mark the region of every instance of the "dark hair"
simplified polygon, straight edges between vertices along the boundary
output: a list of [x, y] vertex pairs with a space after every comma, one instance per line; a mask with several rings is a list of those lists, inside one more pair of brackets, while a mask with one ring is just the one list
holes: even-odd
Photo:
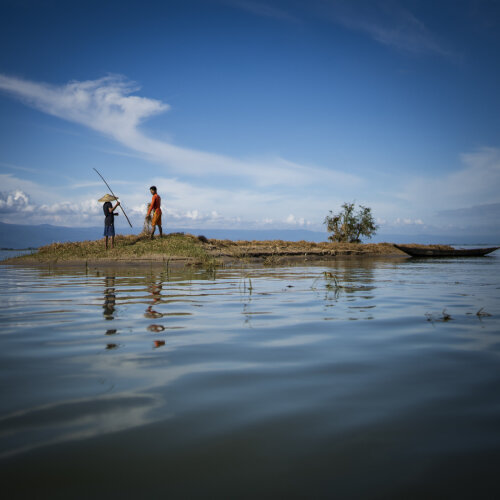
[[156, 186], [152, 186], [151, 185], [150, 190], [153, 190], [156, 194], [157, 190]]

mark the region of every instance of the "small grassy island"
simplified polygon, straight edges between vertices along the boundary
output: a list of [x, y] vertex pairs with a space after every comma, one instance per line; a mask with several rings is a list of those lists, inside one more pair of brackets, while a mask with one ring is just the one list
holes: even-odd
[[118, 265], [165, 263], [174, 266], [193, 266], [212, 267], [237, 262], [246, 263], [259, 262], [265, 265], [276, 265], [289, 262], [302, 262], [324, 260], [346, 256], [366, 256], [405, 255], [390, 243], [339, 243], [325, 242], [317, 243], [302, 241], [297, 242], [277, 240], [269, 241], [239, 241], [208, 239], [202, 236], [180, 233], [172, 233], [152, 240], [146, 235], [117, 236], [114, 249], [105, 250], [103, 240], [61, 243], [55, 243], [41, 247], [34, 253], [9, 259], [2, 262], [8, 264], [26, 265], [37, 264], [64, 265], [90, 265], [94, 266], [120, 264]]

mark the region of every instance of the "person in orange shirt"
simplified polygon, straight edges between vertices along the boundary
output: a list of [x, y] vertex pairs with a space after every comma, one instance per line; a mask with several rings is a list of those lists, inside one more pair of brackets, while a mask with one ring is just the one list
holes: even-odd
[[150, 215], [152, 211], [153, 213], [151, 224], [152, 226], [151, 238], [152, 240], [155, 232], [156, 226], [158, 226], [160, 237], [162, 237], [162, 228], [161, 213], [162, 215], [161, 206], [161, 199], [157, 192], [156, 186], [151, 186], [150, 191], [152, 195], [152, 200], [147, 213], [146, 217], [147, 219]]

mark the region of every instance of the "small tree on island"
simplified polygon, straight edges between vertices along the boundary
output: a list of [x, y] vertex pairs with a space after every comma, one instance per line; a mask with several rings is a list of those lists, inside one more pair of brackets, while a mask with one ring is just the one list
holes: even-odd
[[370, 208], [359, 205], [359, 211], [355, 213], [355, 203], [344, 203], [342, 206], [343, 210], [339, 213], [335, 215], [332, 211], [325, 218], [324, 222], [327, 226], [327, 231], [332, 234], [327, 238], [333, 242], [340, 242], [361, 243], [360, 237], [363, 236], [370, 238], [375, 234], [378, 227], [375, 222]]

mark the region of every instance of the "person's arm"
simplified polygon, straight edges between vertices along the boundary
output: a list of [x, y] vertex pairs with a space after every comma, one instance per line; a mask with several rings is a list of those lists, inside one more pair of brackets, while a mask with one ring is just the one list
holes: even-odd
[[146, 217], [149, 217], [151, 212], [155, 207], [155, 195], [153, 195], [152, 200], [149, 207]]
[[[114, 207], [112, 205], [109, 209], [109, 212], [112, 213], [113, 213], [116, 208], [120, 205], [120, 203], [118, 200]], [[117, 215], [119, 214], [115, 214], [113, 215]]]

